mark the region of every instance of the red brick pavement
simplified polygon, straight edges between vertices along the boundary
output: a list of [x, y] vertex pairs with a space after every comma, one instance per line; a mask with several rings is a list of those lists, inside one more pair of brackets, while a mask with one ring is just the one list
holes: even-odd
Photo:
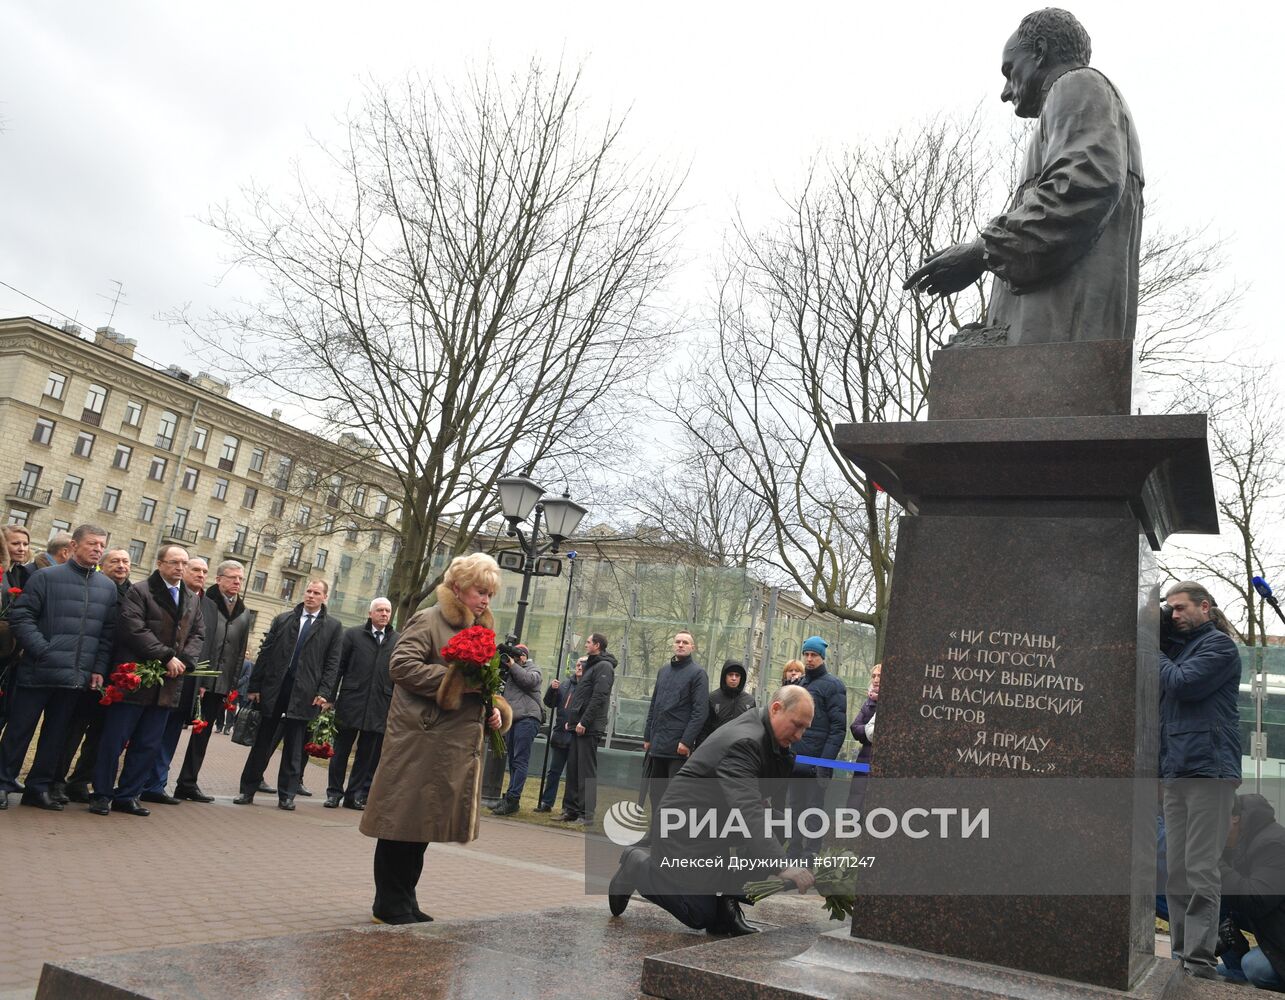
[[[57, 814], [19, 806], [16, 794], [0, 817], [0, 992], [33, 989], [44, 962], [162, 945], [255, 938], [369, 923], [373, 842], [356, 831], [359, 812], [323, 809], [325, 770], [316, 764], [307, 769], [306, 784], [316, 795], [298, 799], [295, 813], [277, 810], [275, 796], [262, 795], [253, 807], [231, 805], [247, 749], [233, 745], [226, 736], [213, 735], [202, 778], [202, 789], [218, 798], [214, 804], [153, 805], [151, 817], [95, 816], [76, 803]], [[479, 840], [469, 845], [433, 845], [428, 850], [419, 896], [422, 907], [440, 919], [464, 918], [567, 904], [602, 904], [584, 893], [582, 839], [578, 834], [484, 817]], [[270, 782], [276, 774], [276, 758], [267, 770]]]

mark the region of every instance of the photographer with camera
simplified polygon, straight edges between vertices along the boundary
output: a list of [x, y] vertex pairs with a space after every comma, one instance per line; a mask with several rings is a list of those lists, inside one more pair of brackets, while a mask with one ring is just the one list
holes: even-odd
[[541, 672], [529, 658], [529, 650], [525, 645], [517, 643], [517, 636], [509, 635], [506, 642], [498, 647], [501, 660], [502, 692], [514, 712], [512, 727], [505, 735], [509, 781], [508, 789], [501, 801], [490, 810], [499, 817], [519, 812], [521, 797], [528, 774], [531, 749], [542, 719], [543, 711], [540, 698]]
[[1218, 937], [1220, 894], [1220, 858], [1228, 838], [1236, 787], [1242, 778], [1238, 706], [1241, 665], [1231, 626], [1208, 591], [1196, 582], [1179, 582], [1166, 591], [1159, 657], [1160, 716], [1160, 776], [1162, 780], [1168, 877], [1165, 889], [1169, 911], [1173, 957], [1182, 961], [1184, 971], [1198, 978], [1217, 979], [1215, 949]]

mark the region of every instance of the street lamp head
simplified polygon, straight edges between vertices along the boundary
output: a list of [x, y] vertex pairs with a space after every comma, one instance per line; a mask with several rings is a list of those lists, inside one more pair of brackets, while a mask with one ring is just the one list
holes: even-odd
[[543, 503], [546, 528], [555, 543], [555, 547], [567, 538], [573, 536], [588, 508], [570, 500], [566, 494], [562, 498], [546, 499]]
[[497, 482], [503, 515], [510, 521], [513, 526], [527, 518], [544, 492], [542, 488], [526, 477], [518, 476], [501, 477]]

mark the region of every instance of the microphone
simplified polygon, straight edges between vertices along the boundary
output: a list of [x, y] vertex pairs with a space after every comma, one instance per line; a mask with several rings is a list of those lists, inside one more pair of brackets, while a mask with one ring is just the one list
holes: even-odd
[[1273, 589], [1263, 577], [1257, 575], [1252, 577], [1252, 584], [1254, 589], [1261, 598], [1274, 609], [1279, 617], [1285, 622], [1285, 611], [1282, 611], [1279, 601], [1273, 594]]

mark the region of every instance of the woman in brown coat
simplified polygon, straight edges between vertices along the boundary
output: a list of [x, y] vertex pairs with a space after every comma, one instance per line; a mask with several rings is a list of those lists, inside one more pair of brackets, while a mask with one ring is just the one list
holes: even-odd
[[361, 833], [377, 839], [374, 858], [375, 899], [371, 910], [377, 921], [396, 925], [432, 919], [418, 908], [416, 887], [429, 841], [467, 843], [478, 835], [484, 725], [504, 732], [509, 721], [501, 698], [487, 719], [481, 694], [463, 684], [463, 676], [442, 663], [439, 652], [457, 632], [473, 625], [495, 628], [488, 604], [500, 584], [499, 566], [489, 555], [478, 553], [453, 559], [437, 592], [437, 605], [414, 614], [398, 641], [388, 668], [394, 684], [381, 757], [360, 825]]

